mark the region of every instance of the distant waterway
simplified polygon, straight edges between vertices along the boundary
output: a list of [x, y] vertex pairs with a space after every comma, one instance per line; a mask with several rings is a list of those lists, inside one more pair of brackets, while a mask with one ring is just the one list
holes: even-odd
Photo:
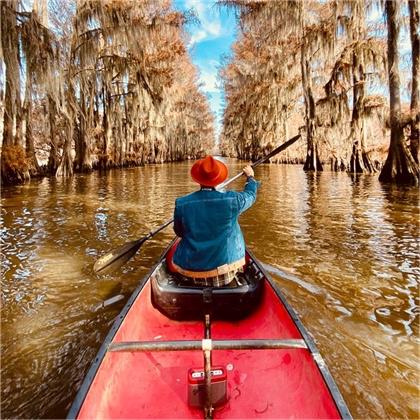
[[[419, 221], [419, 194], [417, 188], [398, 188], [380, 185], [375, 175], [351, 176], [345, 173], [304, 174], [301, 166], [281, 165], [266, 165], [257, 169], [256, 176], [262, 181], [257, 203], [241, 217], [241, 225], [248, 245], [260, 260], [277, 270], [276, 278], [288, 299], [317, 343], [352, 413], [355, 418], [419, 418], [419, 412]], [[175, 163], [76, 176], [68, 180], [46, 178], [21, 186], [3, 188], [1, 196], [1, 246], [2, 250], [1, 309], [1, 418], [64, 418], [90, 364], [118, 313], [139, 281], [157, 259], [174, 234], [170, 227], [145, 244], [138, 255], [121, 270], [113, 275], [97, 276], [92, 271], [92, 265], [100, 255], [126, 241], [139, 238], [171, 217], [175, 198], [197, 188], [188, 175], [191, 163]], [[240, 162], [228, 159], [229, 169], [233, 175], [244, 165]], [[109, 306], [103, 306], [104, 300], [123, 294], [124, 298]], [[241, 188], [242, 180], [234, 184], [233, 188]]]

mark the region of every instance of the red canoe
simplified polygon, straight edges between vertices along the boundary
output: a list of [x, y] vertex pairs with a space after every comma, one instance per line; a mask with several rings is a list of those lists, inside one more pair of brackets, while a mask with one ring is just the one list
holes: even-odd
[[185, 287], [166, 270], [165, 255], [144, 279], [135, 291], [116, 320], [92, 365], [70, 409], [68, 417], [84, 419], [101, 418], [221, 418], [351, 418], [345, 403], [313, 341], [275, 283], [248, 251], [249, 260], [243, 278], [243, 284], [234, 289], [222, 288], [217, 289]]

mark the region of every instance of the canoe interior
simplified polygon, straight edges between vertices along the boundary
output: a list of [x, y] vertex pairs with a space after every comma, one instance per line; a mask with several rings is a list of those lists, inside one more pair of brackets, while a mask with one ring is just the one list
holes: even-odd
[[[282, 349], [278, 350], [223, 350], [213, 351], [213, 366], [225, 366], [228, 378], [228, 402], [214, 412], [214, 418], [341, 418], [339, 411], [319, 369], [308, 349]], [[188, 384], [187, 377], [189, 368], [199, 368], [203, 366], [203, 355], [201, 351], [132, 352], [118, 353], [106, 352], [91, 383], [77, 417], [82, 419], [89, 418], [203, 418], [203, 410], [189, 407], [187, 403]], [[166, 317], [152, 306], [150, 281], [147, 281], [135, 300], [113, 338], [112, 343], [132, 341], [199, 340], [203, 338], [203, 321], [175, 321]], [[289, 313], [280, 300], [269, 281], [265, 278], [261, 303], [251, 315], [239, 321], [225, 321], [217, 320], [212, 322], [212, 339], [302, 339], [301, 334]], [[160, 270], [165, 270], [162, 261], [154, 272], [154, 276]]]

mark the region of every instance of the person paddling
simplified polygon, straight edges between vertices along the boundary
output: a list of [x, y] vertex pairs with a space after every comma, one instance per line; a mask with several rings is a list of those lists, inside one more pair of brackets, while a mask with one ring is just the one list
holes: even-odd
[[228, 286], [235, 286], [236, 275], [245, 264], [245, 242], [238, 221], [239, 215], [252, 206], [256, 199], [259, 182], [255, 180], [252, 166], [247, 166], [242, 170], [248, 179], [242, 192], [230, 191], [226, 192], [218, 191], [215, 187], [225, 181], [228, 175], [228, 170], [225, 164], [209, 155], [195, 162], [191, 169], [191, 178], [201, 186], [200, 190], [185, 196], [176, 199], [174, 214], [174, 230], [177, 236], [181, 238], [175, 250], [171, 268], [196, 285], [217, 287]]

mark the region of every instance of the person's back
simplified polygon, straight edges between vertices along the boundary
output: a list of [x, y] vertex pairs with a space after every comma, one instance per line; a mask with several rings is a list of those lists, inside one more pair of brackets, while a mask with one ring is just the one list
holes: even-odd
[[227, 169], [225, 165], [209, 156], [195, 163], [191, 171], [193, 179], [201, 185], [201, 190], [177, 199], [174, 214], [174, 230], [181, 240], [175, 252], [173, 260], [180, 273], [193, 278], [212, 278], [235, 272], [244, 265], [245, 247], [243, 236], [238, 223], [238, 216], [252, 205], [256, 198], [258, 183], [253, 177], [253, 171], [250, 166], [243, 169], [248, 178], [244, 191], [240, 192], [231, 191], [227, 192], [218, 191], [214, 188], [227, 178]]

